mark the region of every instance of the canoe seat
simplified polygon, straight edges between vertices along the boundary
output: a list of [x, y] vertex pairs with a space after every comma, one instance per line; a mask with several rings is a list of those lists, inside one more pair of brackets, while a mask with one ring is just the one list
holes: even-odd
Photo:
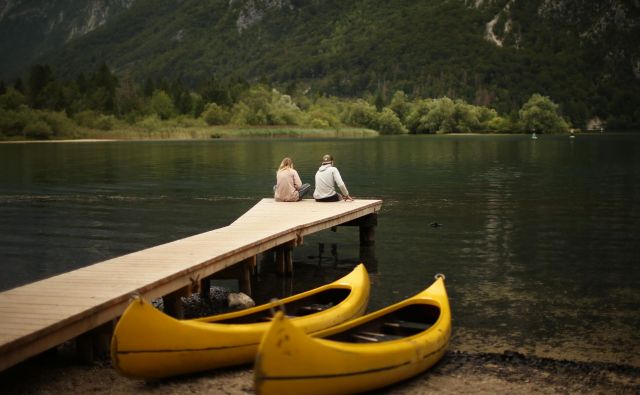
[[419, 322], [400, 320], [395, 320], [386, 322], [382, 326], [382, 330], [386, 333], [394, 334], [398, 335], [409, 336], [426, 330], [433, 325]]
[[360, 332], [350, 333], [349, 335], [351, 339], [357, 342], [379, 342], [395, 340], [401, 338], [401, 336], [391, 335], [377, 332], [361, 331]]

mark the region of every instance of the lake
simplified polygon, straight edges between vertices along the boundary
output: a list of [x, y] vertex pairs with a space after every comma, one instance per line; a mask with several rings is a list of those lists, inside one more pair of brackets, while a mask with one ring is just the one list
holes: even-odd
[[[0, 144], [0, 291], [96, 262], [229, 224], [262, 198], [271, 196], [277, 166], [284, 156], [291, 156], [304, 182], [311, 182], [322, 155], [331, 152], [353, 197], [374, 198], [384, 200], [376, 233], [375, 258], [367, 257], [372, 281], [371, 311], [414, 294], [428, 286], [436, 273], [444, 273], [452, 305], [454, 332], [452, 350], [498, 352], [510, 350], [546, 357], [640, 365], [640, 134], [603, 134], [581, 134], [576, 137], [540, 135], [536, 141], [526, 136], [406, 136], [360, 139], [306, 139]], [[338, 228], [337, 232], [325, 231], [305, 238], [305, 244], [294, 251], [295, 275], [290, 281], [270, 274], [266, 262], [256, 283], [258, 300], [308, 289], [337, 278], [355, 266], [360, 256], [357, 228]]]

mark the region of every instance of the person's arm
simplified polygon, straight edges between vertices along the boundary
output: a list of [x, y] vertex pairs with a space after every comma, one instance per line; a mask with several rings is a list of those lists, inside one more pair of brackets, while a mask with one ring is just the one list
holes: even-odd
[[344, 182], [341, 177], [340, 173], [338, 169], [334, 167], [333, 170], [334, 180], [337, 185], [341, 191], [345, 200], [353, 200], [350, 196], [346, 186]]
[[297, 191], [298, 190], [301, 188], [302, 184], [301, 180], [297, 171], [295, 170], [291, 170], [293, 171], [294, 187]]

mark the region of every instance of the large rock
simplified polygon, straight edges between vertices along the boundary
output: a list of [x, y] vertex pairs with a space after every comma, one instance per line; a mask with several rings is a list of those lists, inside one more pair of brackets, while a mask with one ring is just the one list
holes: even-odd
[[229, 293], [228, 298], [227, 296], [228, 305], [230, 309], [243, 309], [255, 306], [255, 303], [253, 299], [247, 295], [241, 292], [237, 293]]

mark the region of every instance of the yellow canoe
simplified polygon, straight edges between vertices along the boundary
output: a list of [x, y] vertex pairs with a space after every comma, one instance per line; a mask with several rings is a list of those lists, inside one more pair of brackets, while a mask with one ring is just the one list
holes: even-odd
[[253, 362], [260, 340], [269, 327], [275, 305], [284, 305], [287, 312], [292, 316], [291, 320], [303, 331], [313, 333], [361, 316], [365, 312], [369, 297], [370, 287], [369, 277], [364, 265], [359, 264], [351, 273], [332, 283], [274, 302], [235, 312], [189, 320], [179, 320], [171, 317], [154, 308], [151, 304], [139, 298], [129, 305], [118, 322], [111, 343], [111, 354], [112, 364], [119, 373], [127, 377], [148, 379], [159, 378]]
[[437, 276], [435, 282], [427, 289], [413, 297], [378, 311], [309, 336], [279, 311], [261, 342], [256, 359], [254, 377], [256, 394], [347, 394], [367, 391], [386, 386], [411, 377], [433, 366], [444, 354], [449, 343], [451, 331], [451, 313], [443, 276]]

